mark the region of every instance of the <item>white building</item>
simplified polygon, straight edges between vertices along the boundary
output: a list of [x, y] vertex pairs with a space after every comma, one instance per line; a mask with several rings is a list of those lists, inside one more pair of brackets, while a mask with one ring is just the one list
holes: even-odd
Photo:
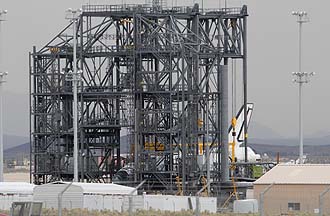
[[[91, 210], [106, 210], [122, 212], [124, 211], [128, 211], [129, 207], [129, 201], [130, 193], [134, 191], [132, 198], [132, 210], [142, 209], [147, 210], [152, 209], [164, 211], [171, 211], [192, 210], [196, 210], [196, 197], [186, 196], [156, 195], [138, 195], [134, 188], [115, 184], [89, 183], [73, 183], [63, 194], [62, 201], [62, 208], [72, 209], [77, 208], [85, 208]], [[58, 208], [58, 195], [71, 183], [67, 182], [56, 182], [47, 184], [34, 187], [34, 201], [43, 202], [43, 208]], [[206, 211], [215, 213], [217, 209], [217, 199], [213, 197], [200, 197], [200, 208], [202, 212]]]
[[32, 201], [33, 199], [33, 190], [35, 186], [31, 184], [24, 182], [0, 182], [0, 209], [3, 210], [9, 210], [13, 202], [22, 201]]
[[[62, 208], [72, 209], [77, 208], [83, 208], [99, 210], [107, 209], [111, 210], [122, 211], [123, 195], [129, 195], [135, 188], [114, 184], [88, 183], [78, 183], [74, 182], [63, 194], [62, 199]], [[34, 201], [38, 201], [43, 202], [43, 208], [58, 208], [58, 197], [61, 192], [71, 183], [67, 182], [55, 182], [52, 183], [36, 186], [33, 193], [34, 195]], [[137, 194], [136, 190], [133, 195]]]

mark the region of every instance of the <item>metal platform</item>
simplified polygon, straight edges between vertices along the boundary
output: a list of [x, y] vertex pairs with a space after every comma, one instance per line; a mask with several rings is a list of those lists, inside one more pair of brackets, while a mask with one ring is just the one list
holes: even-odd
[[[228, 135], [228, 124], [222, 121], [228, 115], [222, 109], [224, 98], [228, 98], [225, 87], [220, 84], [225, 73], [229, 58], [242, 59], [242, 74], [246, 82], [246, 28], [247, 8], [200, 9], [197, 3], [191, 7], [167, 7], [161, 5], [85, 5], [79, 21], [79, 27], [76, 33], [78, 40], [78, 66], [83, 72], [83, 81], [79, 89], [79, 169], [80, 181], [99, 182], [110, 182], [117, 171], [124, 165], [120, 156], [120, 146], [126, 144], [130, 150], [129, 160], [134, 163], [135, 171], [134, 181], [139, 182], [147, 178], [146, 187], [157, 190], [161, 189], [170, 193], [176, 193], [181, 186], [184, 194], [188, 194], [198, 191], [201, 186], [201, 178], [206, 176], [205, 149], [210, 142], [210, 151], [216, 152], [217, 158], [213, 161], [210, 181], [220, 182], [228, 176], [228, 157], [221, 161], [222, 150], [228, 148], [224, 134]], [[70, 24], [46, 45], [40, 49], [34, 49], [30, 56], [31, 132], [32, 158], [34, 165], [32, 172], [34, 182], [39, 184], [60, 180], [69, 180], [73, 178], [72, 161], [73, 141], [72, 118], [72, 83], [65, 80], [66, 73], [73, 68], [72, 32]], [[127, 135], [127, 143], [120, 143], [121, 135]], [[221, 171], [222, 162], [224, 166]]]

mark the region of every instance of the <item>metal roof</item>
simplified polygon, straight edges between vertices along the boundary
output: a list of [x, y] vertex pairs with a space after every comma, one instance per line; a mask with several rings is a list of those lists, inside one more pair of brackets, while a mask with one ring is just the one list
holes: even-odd
[[34, 185], [29, 183], [23, 182], [0, 182], [0, 194], [33, 194], [33, 188], [36, 186]]
[[[111, 183], [87, 183], [73, 182], [72, 184], [73, 186], [77, 186], [82, 188], [83, 194], [99, 194], [118, 195], [127, 195], [131, 193], [135, 188]], [[68, 184], [71, 182], [53, 182], [55, 183], [50, 183], [53, 184]], [[132, 194], [135, 195], [137, 194], [136, 190], [135, 193]]]
[[278, 184], [330, 184], [330, 164], [279, 164], [266, 173], [253, 183], [256, 185], [261, 184], [273, 184], [271, 183]]

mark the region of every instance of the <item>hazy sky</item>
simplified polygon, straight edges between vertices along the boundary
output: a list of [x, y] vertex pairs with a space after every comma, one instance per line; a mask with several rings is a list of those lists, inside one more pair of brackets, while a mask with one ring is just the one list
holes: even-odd
[[[317, 73], [310, 83], [304, 86], [304, 130], [307, 135], [322, 132], [330, 132], [329, 119], [330, 102], [329, 98], [330, 88], [330, 74], [328, 68], [330, 41], [330, 31], [327, 17], [330, 1], [326, 0], [244, 0], [227, 0], [227, 6], [238, 6], [247, 3], [249, 12], [248, 27], [248, 89], [249, 101], [255, 103], [254, 121], [273, 129], [277, 133], [284, 137], [296, 137], [298, 133], [298, 90], [297, 85], [292, 83], [292, 72], [298, 70], [298, 25], [295, 18], [291, 14], [291, 10], [304, 10], [308, 12], [311, 22], [303, 25], [303, 70], [309, 72], [313, 71]], [[3, 62], [1, 70], [6, 70], [10, 72], [5, 87], [7, 96], [5, 103], [5, 133], [27, 136], [29, 134], [28, 91], [29, 81], [28, 54], [34, 44], [40, 48], [64, 27], [68, 22], [65, 18], [65, 10], [70, 7], [77, 8], [88, 2], [92, 4], [114, 4], [119, 3], [123, 1], [91, 0], [39, 0], [23, 1], [1, 0], [0, 9], [7, 9], [9, 12], [7, 17], [8, 21], [2, 24], [2, 56]], [[218, 7], [219, 4], [224, 5], [224, 1], [204, 0], [205, 7]], [[169, 5], [176, 2], [180, 5], [186, 5], [201, 1], [192, 1], [168, 0]], [[127, 3], [136, 3], [145, 1], [132, 1], [126, 0]]]

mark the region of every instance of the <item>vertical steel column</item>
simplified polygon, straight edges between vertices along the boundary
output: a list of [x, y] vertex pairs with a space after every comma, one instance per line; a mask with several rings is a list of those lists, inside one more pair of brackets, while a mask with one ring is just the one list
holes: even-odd
[[[80, 149], [81, 167], [81, 177], [80, 181], [83, 182], [85, 182], [85, 175], [84, 171], [85, 167], [85, 155], [86, 157], [85, 150], [85, 134], [83, 127], [84, 123], [84, 119], [83, 115], [84, 111], [84, 102], [83, 95], [84, 89], [83, 82], [81, 82], [81, 86], [80, 108], [81, 114], [80, 123], [81, 127], [80, 128]], [[83, 29], [84, 25], [84, 18], [82, 14], [80, 17], [80, 68], [82, 71], [83, 72], [84, 64], [83, 47], [84, 41], [84, 37], [82, 37], [83, 33], [84, 33]], [[83, 77], [83, 73], [81, 74], [81, 78]]]
[[248, 128], [247, 121], [247, 16], [244, 16], [243, 21], [243, 39], [242, 37], [243, 43], [243, 81], [244, 101], [244, 140], [245, 158], [244, 156], [245, 162], [248, 162], [248, 156], [247, 151], [248, 139], [247, 126]]
[[[186, 154], [187, 150], [186, 148], [187, 142], [186, 135], [187, 137], [186, 125], [185, 108], [185, 96], [186, 98], [185, 91], [185, 82], [183, 78], [182, 79], [182, 100], [181, 98], [182, 105], [181, 109], [182, 113], [181, 132], [181, 136], [182, 160], [181, 164], [182, 180], [182, 189], [184, 194], [186, 191], [186, 184], [185, 184], [187, 179], [186, 178]], [[182, 68], [185, 68], [185, 65], [183, 59], [182, 62]], [[182, 51], [182, 55], [181, 58], [184, 59], [184, 54]], [[184, 76], [184, 74], [181, 74], [181, 76]], [[183, 70], [182, 73], [184, 73]]]
[[[32, 177], [32, 173], [35, 173], [39, 165], [37, 162], [35, 154], [33, 154], [33, 150], [35, 153], [35, 147], [36, 139], [33, 135], [32, 133], [36, 131], [36, 118], [37, 117], [33, 116], [33, 110], [36, 110], [36, 100], [35, 100], [33, 95], [32, 94], [37, 92], [36, 85], [37, 81], [36, 80], [36, 76], [33, 76], [33, 78], [30, 78], [31, 80], [30, 98], [31, 102], [31, 106], [33, 102], [33, 107], [31, 107], [30, 108], [30, 116], [31, 120], [30, 125], [30, 180], [31, 182], [29, 183], [35, 182], [34, 178]], [[36, 47], [34, 45], [33, 47], [33, 52], [31, 57], [33, 62], [33, 66], [30, 76], [32, 76], [32, 72], [33, 73], [36, 73], [36, 67], [37, 69], [35, 58], [36, 51]], [[33, 170], [32, 169], [32, 162], [34, 163]], [[32, 90], [32, 84], [33, 86], [33, 93]], [[31, 69], [31, 64], [30, 67]], [[33, 118], [33, 122], [32, 120]]]
[[[197, 160], [199, 143], [198, 136], [198, 132], [199, 128], [198, 124], [199, 118], [199, 99], [201, 95], [201, 91], [199, 88], [200, 74], [199, 76], [200, 66], [200, 55], [199, 57], [200, 49], [200, 39], [199, 26], [200, 22], [199, 17], [199, 7], [196, 12], [198, 12], [193, 19], [191, 24], [192, 32], [194, 33], [193, 38], [195, 51], [193, 51], [192, 56], [192, 79], [190, 96], [191, 110], [192, 111], [188, 113], [192, 116], [189, 118], [191, 131], [190, 132], [191, 139], [189, 145], [191, 145], [192, 151], [192, 155], [190, 159], [189, 168], [190, 172], [194, 172], [199, 169]], [[188, 188], [191, 190], [193, 188]], [[196, 3], [194, 7], [197, 5]], [[190, 187], [192, 186], [190, 183]]]
[[[121, 80], [120, 75], [120, 61], [118, 57], [117, 56], [114, 60], [114, 65], [115, 63], [116, 70], [114, 70], [116, 74], [116, 90], [113, 91], [121, 92], [120, 83]], [[116, 155], [117, 157], [117, 172], [121, 167], [121, 161], [120, 148], [121, 150], [120, 141], [120, 130], [117, 130], [117, 134], [116, 136], [118, 140], [117, 141], [118, 143]], [[120, 112], [120, 96], [117, 96], [116, 99], [116, 125], [121, 125]], [[119, 36], [118, 38], [119, 33], [119, 29], [117, 27], [116, 30], [116, 46], [118, 50], [119, 44]], [[117, 23], [116, 25], [118, 25], [118, 20]]]
[[218, 181], [220, 182], [222, 178], [221, 171], [222, 171], [221, 162], [221, 153], [222, 145], [221, 147], [222, 142], [221, 133], [221, 61], [222, 57], [221, 50], [221, 17], [218, 17], [217, 24], [217, 30], [218, 28], [217, 37], [217, 50], [218, 48], [217, 57], [217, 94], [218, 92], [217, 99], [217, 130], [216, 134], [218, 141], [217, 149], [218, 153], [217, 157], [218, 161]]
[[77, 48], [76, 44], [77, 42], [76, 33], [77, 21], [74, 17], [73, 22], [73, 75], [73, 81], [73, 126], [74, 148], [73, 152], [74, 164], [74, 182], [79, 182], [78, 177], [79, 179], [78, 172], [78, 105], [77, 101], [78, 99], [77, 93], [78, 94], [77, 90], [78, 86], [77, 73]]
[[[207, 185], [208, 185], [207, 188], [208, 195], [210, 194], [211, 190], [210, 185], [209, 183], [211, 182], [210, 169], [210, 155], [209, 136], [209, 77], [210, 69], [208, 65], [208, 63], [205, 70], [206, 72], [205, 77], [207, 77], [206, 84], [206, 126], [206, 142], [205, 140], [206, 146], [206, 167]], [[209, 35], [209, 20], [206, 20], [205, 23], [205, 31], [208, 37]]]
[[137, 182], [138, 180], [137, 172], [138, 170], [138, 164], [139, 166], [138, 161], [138, 111], [135, 107], [135, 119], [134, 124], [135, 122], [134, 133], [135, 137], [134, 138], [134, 166], [135, 170], [134, 181]]
[[[32, 54], [30, 51], [29, 56], [29, 138], [30, 144], [29, 148], [30, 162], [29, 166], [30, 170], [29, 173], [30, 183], [32, 183], [32, 162], [31, 164], [32, 158], [32, 135], [31, 137], [32, 131], [32, 100], [31, 96], [32, 88], [32, 82], [31, 84], [32, 79], [31, 74], [32, 76], [32, 71], [33, 69], [31, 63], [32, 65]], [[33, 54], [35, 51], [35, 47], [33, 47]]]
[[[207, 89], [206, 110], [206, 144], [206, 167], [207, 181], [208, 185], [207, 190], [208, 194], [210, 194], [211, 190], [209, 182], [211, 182], [210, 171], [210, 157], [209, 134], [209, 101], [209, 93]], [[206, 85], [208, 86], [208, 84]], [[208, 87], [206, 88], [208, 89]]]
[[224, 65], [220, 67], [221, 78], [220, 82], [221, 82], [221, 131], [221, 176], [222, 182], [226, 182], [229, 181], [229, 157], [228, 136], [228, 67], [227, 62], [228, 64], [228, 59], [224, 59]]
[[139, 153], [138, 149], [140, 144], [139, 122], [140, 118], [141, 107], [140, 106], [141, 101], [140, 94], [140, 84], [139, 79], [137, 73], [138, 67], [137, 58], [137, 54], [136, 50], [137, 50], [139, 25], [138, 21], [138, 17], [136, 13], [135, 12], [133, 16], [134, 42], [134, 68], [132, 72], [134, 75], [135, 83], [134, 81], [135, 108], [135, 122], [134, 120], [135, 125], [134, 134], [135, 132], [134, 147], [134, 158], [135, 172], [134, 181], [138, 181], [140, 177], [138, 176], [139, 168]]
[[[194, 144], [195, 138], [194, 129], [197, 123], [196, 113], [194, 107], [194, 79], [195, 73], [194, 69], [195, 69], [194, 59], [195, 53], [187, 53], [188, 50], [184, 50], [184, 54], [187, 59], [187, 72], [186, 70], [187, 78], [187, 115], [184, 115], [184, 118], [186, 118], [186, 123], [185, 127], [186, 133], [186, 144], [185, 142], [186, 154], [182, 156], [184, 157], [186, 162], [185, 164], [186, 178], [187, 181], [185, 194], [189, 189], [189, 187], [187, 188], [189, 180], [189, 175], [191, 171], [195, 169], [195, 162], [194, 158], [195, 154], [195, 148], [194, 150], [195, 142]], [[187, 20], [187, 28], [192, 32], [193, 24], [195, 19]], [[194, 39], [192, 34], [187, 36], [192, 42]]]
[[[229, 180], [229, 158], [228, 135], [228, 57], [224, 58], [223, 66], [220, 66], [220, 76], [221, 80], [219, 80], [220, 84], [220, 96], [221, 111], [220, 109], [221, 117], [221, 127], [220, 125], [221, 135], [220, 139], [221, 141], [221, 178], [222, 182], [228, 182]], [[224, 35], [224, 55], [228, 54], [230, 52], [229, 47], [229, 36], [227, 32], [225, 32]], [[224, 22], [225, 27], [228, 26], [228, 19], [225, 19]]]

